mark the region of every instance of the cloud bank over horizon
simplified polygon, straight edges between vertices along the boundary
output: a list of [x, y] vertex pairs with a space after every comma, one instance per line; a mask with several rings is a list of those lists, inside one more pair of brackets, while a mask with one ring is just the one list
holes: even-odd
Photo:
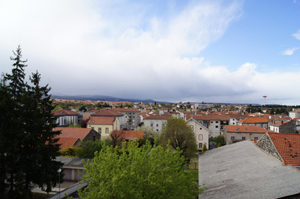
[[[43, 1], [36, 1], [27, 2], [19, 1], [6, 1], [0, 9], [0, 20], [1, 32], [4, 39], [0, 41], [1, 63], [3, 72], [10, 72], [12, 64], [8, 58], [12, 55], [11, 50], [15, 50], [18, 44], [22, 46], [24, 59], [28, 59], [27, 74], [37, 70], [42, 74], [42, 83], [51, 85], [53, 93], [63, 93], [67, 95], [85, 94], [106, 95], [118, 97], [161, 100], [173, 102], [186, 101], [241, 102], [263, 103], [262, 95], [269, 95], [273, 103], [292, 103], [296, 101], [300, 104], [300, 94], [296, 93], [294, 89], [285, 89], [290, 85], [297, 85], [299, 77], [299, 72], [280, 71], [278, 70], [261, 72], [262, 65], [250, 60], [246, 60], [240, 65], [231, 66], [211, 64], [202, 54], [221, 39], [232, 26], [244, 17], [244, 1], [207, 1], [188, 1], [184, 3], [180, 1], [167, 1], [162, 4], [158, 1], [149, 2], [145, 1]], [[297, 48], [289, 48], [282, 54], [295, 56]], [[299, 40], [299, 31], [292, 35]]]

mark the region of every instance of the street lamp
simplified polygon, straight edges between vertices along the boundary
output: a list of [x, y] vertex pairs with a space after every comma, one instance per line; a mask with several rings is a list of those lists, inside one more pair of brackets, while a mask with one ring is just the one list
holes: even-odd
[[57, 171], [59, 175], [59, 199], [60, 199], [60, 174], [62, 170], [61, 169], [60, 167]]

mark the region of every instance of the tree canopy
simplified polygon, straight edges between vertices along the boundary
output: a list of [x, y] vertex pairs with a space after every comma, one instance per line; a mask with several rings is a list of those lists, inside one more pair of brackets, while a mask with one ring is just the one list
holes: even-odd
[[53, 161], [58, 154], [59, 146], [57, 143], [58, 139], [53, 138], [61, 132], [52, 130], [55, 126], [55, 119], [51, 112], [54, 108], [49, 93], [50, 89], [47, 85], [43, 87], [39, 85], [41, 75], [37, 72], [32, 74], [30, 78], [30, 85], [25, 80], [25, 66], [26, 61], [21, 60], [22, 56], [21, 49], [19, 46], [14, 54], [16, 56], [10, 59], [14, 61], [12, 74], [5, 74], [1, 83], [0, 108], [1, 115], [0, 122], [0, 197], [17, 198], [32, 198], [31, 190], [34, 184], [49, 192], [51, 188], [58, 180], [57, 170], [62, 166], [62, 163]]
[[161, 198], [166, 199], [170, 198], [174, 199], [179, 198], [195, 198], [203, 189], [197, 186], [193, 180], [190, 173], [185, 171], [184, 167], [185, 163], [184, 159], [181, 155], [181, 151], [177, 150], [171, 153], [170, 148], [166, 150], [159, 146], [153, 149], [149, 142], [139, 148], [137, 142], [128, 142], [123, 145], [122, 149], [115, 149], [111, 146], [104, 146], [101, 151], [95, 153], [95, 157], [92, 161], [85, 164], [86, 169], [83, 178], [83, 182], [89, 183], [87, 187], [84, 191], [79, 190], [79, 196], [84, 199], [99, 199], [103, 198], [107, 199], [114, 198], [126, 198], [137, 199], [148, 198], [159, 199]]
[[183, 119], [178, 119], [174, 117], [170, 117], [167, 121], [167, 123], [163, 126], [160, 137], [160, 144], [164, 147], [168, 146], [167, 145], [169, 141], [171, 143], [170, 144], [174, 149], [178, 148], [180, 149], [187, 162], [189, 162], [191, 157], [193, 157], [197, 149], [196, 140], [196, 139], [195, 135], [193, 131], [187, 124]]

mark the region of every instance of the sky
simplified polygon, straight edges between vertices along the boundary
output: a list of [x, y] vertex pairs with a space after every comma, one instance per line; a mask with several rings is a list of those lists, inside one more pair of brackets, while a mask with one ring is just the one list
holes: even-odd
[[172, 102], [186, 102], [253, 103], [264, 104], [263, 96], [267, 96], [266, 104], [300, 105], [300, 92], [296, 92], [300, 81], [300, 0], [164, 0], [47, 0], [43, 1], [37, 0], [1, 0], [0, 5], [0, 73], [11, 73], [13, 63], [10, 59], [19, 44], [22, 48], [23, 58], [28, 60], [26, 71], [27, 76], [36, 71], [42, 74], [41, 85], [50, 84], [52, 94], [69, 95], [104, 95], [116, 97], [144, 99]]

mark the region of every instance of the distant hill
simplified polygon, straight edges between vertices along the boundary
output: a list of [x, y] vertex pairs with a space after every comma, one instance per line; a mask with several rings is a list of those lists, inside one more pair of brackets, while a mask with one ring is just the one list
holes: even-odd
[[104, 101], [114, 101], [112, 102], [120, 101], [137, 102], [150, 103], [154, 103], [155, 101], [151, 99], [144, 99], [146, 100], [138, 99], [120, 98], [110, 96], [98, 95], [75, 95], [71, 96], [67, 95], [52, 95], [51, 98], [54, 99], [61, 99], [78, 100], [84, 100], [99, 101], [97, 100]]

